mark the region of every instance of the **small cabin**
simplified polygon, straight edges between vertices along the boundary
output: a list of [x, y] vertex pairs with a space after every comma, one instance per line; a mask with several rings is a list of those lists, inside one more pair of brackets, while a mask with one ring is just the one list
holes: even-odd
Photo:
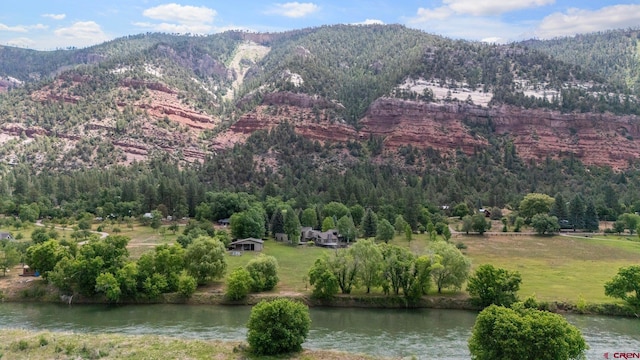
[[21, 276], [39, 276], [39, 274], [36, 270], [32, 269], [27, 265], [24, 265], [22, 270], [22, 274], [18, 275]]
[[263, 251], [263, 245], [264, 241], [262, 239], [250, 238], [240, 239], [233, 242], [229, 244], [229, 250], [236, 251]]
[[221, 226], [223, 226], [225, 227], [229, 225], [230, 225], [230, 220], [229, 218], [223, 218], [225, 219], [220, 219], [216, 222]]
[[14, 239], [10, 232], [0, 232], [0, 240], [3, 240], [14, 241]]

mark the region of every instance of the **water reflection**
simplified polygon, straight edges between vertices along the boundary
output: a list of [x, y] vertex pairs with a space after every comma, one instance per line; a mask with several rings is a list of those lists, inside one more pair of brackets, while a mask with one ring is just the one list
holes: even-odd
[[[467, 343], [477, 313], [454, 310], [418, 309], [414, 310], [321, 308], [313, 308], [311, 312], [312, 324], [310, 334], [304, 347], [315, 349], [333, 349], [381, 356], [400, 357], [415, 356], [420, 359], [469, 359]], [[0, 307], [0, 328], [22, 328], [36, 330], [138, 334], [152, 334], [188, 338], [231, 340], [244, 340], [246, 336], [246, 324], [250, 311], [249, 307], [195, 306], [167, 305], [114, 306], [39, 304], [25, 304], [3, 303]], [[640, 352], [640, 319], [619, 318], [595, 316], [567, 316], [568, 320], [580, 328], [591, 348], [588, 354], [589, 359], [601, 359], [606, 352]]]

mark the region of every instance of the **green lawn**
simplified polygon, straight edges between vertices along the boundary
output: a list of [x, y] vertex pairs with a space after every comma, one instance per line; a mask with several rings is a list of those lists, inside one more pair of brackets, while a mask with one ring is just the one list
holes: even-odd
[[561, 236], [548, 237], [530, 236], [460, 236], [455, 240], [464, 242], [468, 247], [465, 252], [472, 260], [474, 268], [486, 263], [520, 272], [522, 276], [521, 297], [526, 297], [533, 294], [540, 300], [552, 300], [576, 302], [581, 295], [589, 302], [610, 302], [615, 301], [604, 295], [604, 284], [616, 274], [619, 267], [640, 263], [640, 243], [614, 237], [588, 238], [577, 238]]

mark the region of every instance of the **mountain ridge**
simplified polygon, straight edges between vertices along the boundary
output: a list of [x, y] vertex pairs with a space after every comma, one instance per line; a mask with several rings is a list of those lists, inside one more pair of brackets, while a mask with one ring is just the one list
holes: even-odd
[[[233, 32], [200, 37], [147, 34], [126, 37], [85, 49], [45, 53], [0, 47], [0, 74], [5, 91], [0, 100], [0, 129], [4, 146], [0, 156], [6, 163], [15, 159], [59, 169], [104, 166], [142, 160], [163, 153], [186, 163], [200, 162], [208, 156], [241, 143], [254, 131], [272, 129], [284, 121], [292, 123], [297, 132], [319, 142], [364, 142], [380, 137], [382, 149], [376, 156], [393, 157], [398, 150], [409, 145], [422, 149], [433, 149], [453, 158], [459, 149], [468, 155], [488, 145], [495, 136], [510, 139], [525, 160], [574, 156], [588, 164], [622, 169], [631, 165], [640, 154], [639, 109], [636, 88], [608, 82], [595, 70], [559, 60], [543, 52], [526, 48], [531, 44], [490, 45], [444, 38], [396, 25], [354, 26], [339, 25], [273, 34]], [[105, 147], [111, 154], [101, 156]]]

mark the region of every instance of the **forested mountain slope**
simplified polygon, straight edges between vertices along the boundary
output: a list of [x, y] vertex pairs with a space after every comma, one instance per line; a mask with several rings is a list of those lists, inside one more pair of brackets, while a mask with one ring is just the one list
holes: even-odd
[[[492, 206], [516, 205], [523, 193], [537, 191], [551, 194], [580, 192], [599, 205], [599, 215], [618, 214], [620, 201], [630, 208], [639, 200], [636, 168], [640, 150], [640, 108], [635, 91], [587, 64], [573, 64], [522, 44], [494, 45], [452, 40], [395, 25], [352, 26], [338, 25], [274, 34], [232, 32], [198, 37], [148, 33], [119, 39], [90, 48], [63, 50], [48, 53], [0, 47], [0, 77], [5, 85], [0, 96], [0, 154], [2, 173], [0, 194], [15, 206], [36, 203], [51, 211], [76, 211], [106, 207], [121, 214], [149, 211], [163, 204], [170, 213], [194, 215], [209, 191], [244, 191], [264, 199], [277, 196], [295, 202], [299, 208], [332, 200], [380, 208], [406, 209], [418, 204], [451, 204], [464, 201]], [[102, 189], [99, 196], [89, 197], [96, 189]]]
[[[451, 155], [459, 148], [468, 154], [474, 146], [485, 146], [493, 135], [510, 136], [525, 157], [538, 159], [573, 154], [589, 163], [625, 167], [640, 149], [633, 139], [638, 135], [637, 121], [638, 99], [628, 89], [587, 63], [580, 67], [516, 44], [500, 46], [451, 40], [400, 26], [354, 26], [339, 25], [275, 34], [233, 32], [197, 37], [160, 34], [144, 34], [118, 39], [91, 48], [40, 52], [4, 47], [0, 49], [0, 76], [7, 91], [0, 99], [0, 130], [5, 134], [4, 161], [35, 161], [48, 167], [73, 168], [143, 160], [157, 153], [170, 153], [176, 159], [193, 162], [236, 143], [257, 129], [268, 129], [286, 120], [293, 123], [297, 131], [319, 141], [358, 141], [373, 136], [381, 138], [383, 148], [394, 153], [401, 144]], [[604, 143], [603, 149], [616, 148], [619, 141], [625, 142], [628, 152], [591, 157], [594, 143]], [[479, 137], [473, 126], [488, 127], [492, 132]], [[519, 115], [522, 108], [529, 109], [525, 116]], [[548, 147], [559, 140], [564, 145]], [[21, 134], [34, 140], [20, 139]]]

